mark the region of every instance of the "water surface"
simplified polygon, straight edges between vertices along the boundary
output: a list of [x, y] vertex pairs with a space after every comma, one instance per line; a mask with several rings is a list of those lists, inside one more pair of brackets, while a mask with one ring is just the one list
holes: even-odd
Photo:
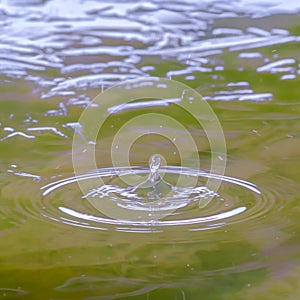
[[[300, 173], [299, 152], [300, 148], [299, 39], [299, 1], [170, 1], [31, 1], [15, 1], [0, 1], [1, 27], [0, 56], [1, 101], [0, 105], [0, 298], [7, 299], [201, 299], [300, 299], [299, 286], [300, 266], [299, 183]], [[142, 76], [156, 76], [177, 80], [197, 90], [212, 107], [219, 118], [226, 138], [228, 155], [224, 180], [213, 202], [201, 210], [195, 204], [152, 224], [119, 222], [102, 215], [82, 197], [80, 189], [73, 181], [72, 140], [78, 119], [83, 110], [98, 93], [124, 80], [140, 78]], [[145, 137], [136, 143], [131, 156], [131, 163], [145, 168], [154, 148]], [[209, 145], [203, 132], [191, 122], [190, 126], [201, 146], [200, 155], [204, 170], [209, 167]], [[172, 146], [157, 136], [154, 141], [172, 163], [177, 162]], [[101, 167], [110, 167], [105, 145], [101, 151]], [[121, 114], [111, 119], [106, 127], [128, 119], [128, 114]], [[43, 191], [58, 184], [63, 183], [43, 197]], [[109, 128], [105, 141], [111, 141], [114, 130]], [[184, 140], [185, 136], [178, 131], [177, 138]]]

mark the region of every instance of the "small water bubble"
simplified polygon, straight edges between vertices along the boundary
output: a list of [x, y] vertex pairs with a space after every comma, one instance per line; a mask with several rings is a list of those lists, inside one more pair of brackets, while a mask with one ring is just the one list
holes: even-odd
[[189, 81], [194, 80], [197, 78], [193, 75], [189, 75], [185, 77], [185, 80]]
[[220, 65], [218, 66], [217, 66], [213, 69], [216, 71], [224, 71], [224, 66]]
[[142, 68], [141, 66], [141, 71], [146, 72], [155, 71], [155, 67], [153, 66], [143, 66]]
[[296, 75], [294, 74], [284, 74], [286, 75], [282, 75], [280, 78], [280, 80], [291, 80], [296, 79]]

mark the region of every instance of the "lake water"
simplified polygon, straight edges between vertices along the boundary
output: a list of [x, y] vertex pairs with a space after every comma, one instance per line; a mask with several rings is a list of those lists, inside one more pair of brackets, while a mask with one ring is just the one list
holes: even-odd
[[[0, 121], [0, 299], [188, 299], [273, 300], [300, 299], [300, 181], [300, 94], [299, 90], [300, 62], [300, 1], [267, 0], [203, 1], [190, 0], [156, 1], [69, 1], [15, 0], [2, 0], [0, 4], [0, 80], [1, 84]], [[118, 83], [150, 76], [176, 80], [194, 89], [209, 103], [219, 120], [225, 136], [227, 149], [227, 164], [221, 185], [211, 202], [201, 209], [198, 205], [190, 204], [154, 222], [127, 222], [103, 215], [84, 198], [74, 178], [72, 159], [72, 143], [80, 115], [97, 95]], [[161, 152], [168, 162], [178, 166], [178, 154], [170, 142], [156, 134], [151, 141], [147, 135], [132, 143], [130, 163], [145, 169], [151, 154]], [[109, 148], [117, 128], [136, 114], [136, 109], [110, 117], [105, 125], [103, 146], [97, 150], [98, 167], [110, 167]], [[164, 109], [187, 125], [198, 142], [203, 179], [210, 164], [210, 146], [202, 129], [171, 105]], [[184, 148], [186, 135], [179, 130], [174, 135]], [[160, 112], [163, 108], [151, 106], [142, 111]], [[125, 154], [116, 150], [117, 158]], [[146, 133], [147, 127], [136, 129]], [[166, 136], [170, 128], [164, 127]]]

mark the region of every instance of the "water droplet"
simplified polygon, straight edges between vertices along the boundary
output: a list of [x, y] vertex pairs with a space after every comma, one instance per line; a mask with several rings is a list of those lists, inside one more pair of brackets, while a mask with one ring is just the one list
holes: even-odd
[[151, 182], [155, 182], [159, 180], [160, 178], [159, 172], [159, 168], [161, 163], [161, 159], [160, 156], [155, 154], [155, 155], [152, 156], [150, 160], [150, 166], [149, 164], [150, 170], [149, 179]]

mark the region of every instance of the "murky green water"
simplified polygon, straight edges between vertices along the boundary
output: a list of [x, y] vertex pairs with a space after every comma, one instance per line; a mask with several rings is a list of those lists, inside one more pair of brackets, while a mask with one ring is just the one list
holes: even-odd
[[[0, 1], [1, 26], [0, 59], [1, 100], [0, 109], [0, 298], [7, 299], [262, 299], [300, 299], [300, 233], [299, 212], [300, 144], [299, 41], [300, 7], [298, 2], [212, 1], [129, 1], [117, 3], [109, 1], [37, 1], [24, 4], [19, 1]], [[122, 81], [151, 75], [177, 80], [197, 90], [215, 111], [223, 128], [227, 145], [227, 177], [244, 180], [249, 188], [224, 180], [218, 192], [219, 196], [202, 210], [193, 206], [151, 225], [121, 223], [116, 220], [108, 220], [83, 198], [78, 186], [74, 183], [62, 185], [44, 198], [41, 188], [63, 179], [68, 180], [74, 176], [72, 162], [72, 138], [78, 119], [89, 102], [102, 91]], [[170, 144], [156, 136], [153, 146], [146, 137], [135, 143], [130, 159], [131, 164], [146, 164], [150, 155], [158, 148], [172, 163], [177, 161]], [[189, 122], [189, 127], [201, 145], [199, 153], [204, 170], [209, 167], [210, 147], [202, 130]], [[110, 125], [119, 124], [128, 119], [128, 114], [119, 114], [108, 122], [105, 139], [109, 142], [114, 131]], [[98, 154], [103, 167], [111, 166], [105, 142]], [[208, 218], [236, 209], [240, 213], [219, 218]], [[184, 135], [177, 131], [177, 139], [184, 140]]]

